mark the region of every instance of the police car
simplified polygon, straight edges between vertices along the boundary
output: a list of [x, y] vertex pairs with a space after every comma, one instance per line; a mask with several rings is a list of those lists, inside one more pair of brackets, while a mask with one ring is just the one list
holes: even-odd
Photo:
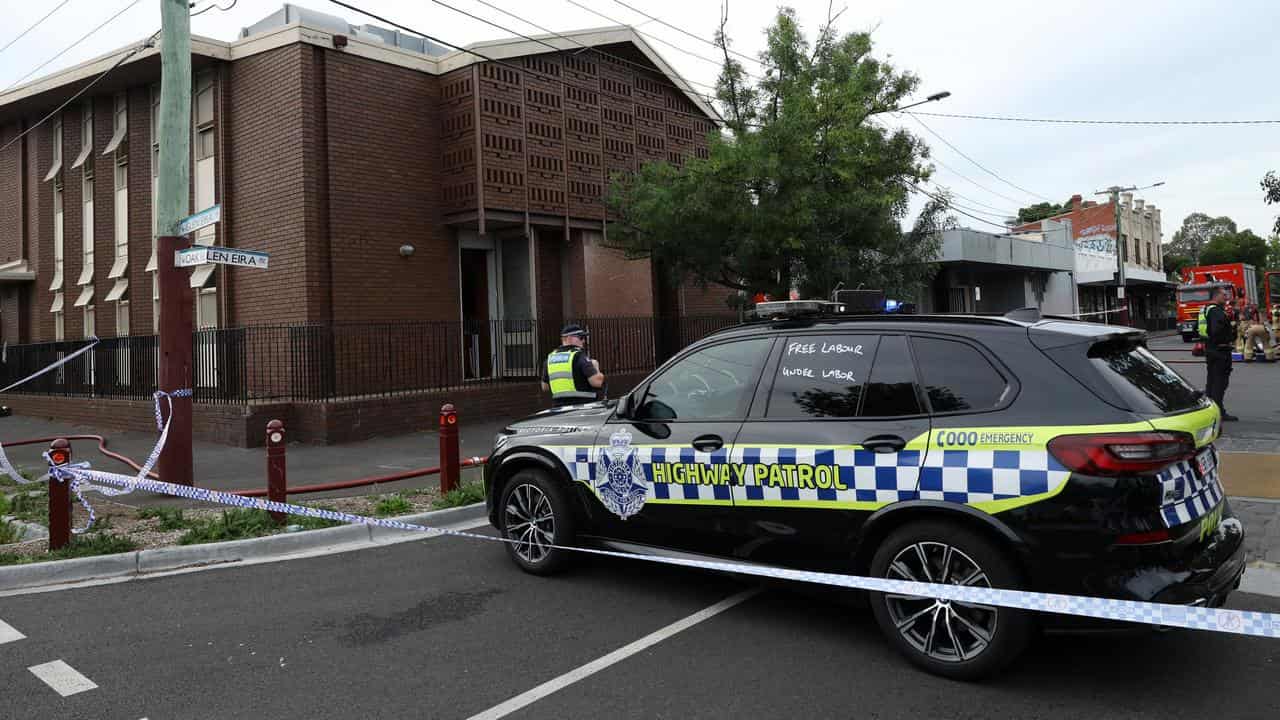
[[[764, 318], [715, 333], [682, 351], [621, 399], [549, 410], [512, 424], [499, 434], [484, 473], [490, 521], [507, 539], [510, 558], [528, 573], [549, 574], [570, 563], [572, 553], [551, 546], [593, 544], [639, 553], [696, 555], [899, 579], [1216, 607], [1237, 586], [1244, 567], [1243, 531], [1224, 497], [1217, 470], [1218, 408], [1147, 351], [1144, 332], [1017, 311], [1006, 316], [841, 315], [803, 304], [764, 306]], [[933, 673], [970, 679], [993, 673], [1017, 656], [1038, 627], [1065, 624], [1069, 619], [983, 605], [871, 593], [871, 610], [887, 637], [907, 658]]]

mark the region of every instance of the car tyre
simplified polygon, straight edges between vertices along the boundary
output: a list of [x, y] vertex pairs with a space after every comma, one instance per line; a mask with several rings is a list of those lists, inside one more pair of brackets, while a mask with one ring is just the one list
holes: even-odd
[[[909, 661], [936, 675], [963, 680], [978, 680], [1001, 670], [1024, 650], [1033, 632], [1033, 622], [1029, 612], [991, 606], [871, 592], [870, 601], [876, 621], [889, 640]], [[1023, 587], [1021, 575], [1007, 553], [981, 534], [958, 524], [936, 521], [907, 524], [891, 533], [878, 547], [872, 559], [871, 572], [874, 577], [1015, 589]]]
[[545, 473], [537, 470], [523, 470], [514, 474], [504, 487], [498, 514], [500, 531], [508, 554], [521, 569], [534, 575], [549, 575], [563, 570], [570, 560], [571, 551], [562, 548], [572, 544], [575, 533], [575, 519], [565, 488]]

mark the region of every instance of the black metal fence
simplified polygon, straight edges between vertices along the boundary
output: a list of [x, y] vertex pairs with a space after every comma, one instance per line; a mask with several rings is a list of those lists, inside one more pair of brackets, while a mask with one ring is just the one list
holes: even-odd
[[[377, 396], [535, 380], [547, 353], [559, 344], [560, 323], [530, 318], [475, 322], [419, 322], [253, 326], [202, 330], [193, 333], [193, 392], [197, 403], [244, 404], [259, 401], [316, 401]], [[94, 349], [19, 387], [14, 392], [75, 397], [147, 399], [157, 387], [159, 355], [156, 335], [104, 338]], [[589, 329], [588, 351], [609, 374], [648, 372], [690, 343], [739, 321], [735, 315], [685, 317], [587, 317], [574, 320]], [[7, 346], [0, 364], [0, 387], [19, 380], [84, 347], [85, 340]]]

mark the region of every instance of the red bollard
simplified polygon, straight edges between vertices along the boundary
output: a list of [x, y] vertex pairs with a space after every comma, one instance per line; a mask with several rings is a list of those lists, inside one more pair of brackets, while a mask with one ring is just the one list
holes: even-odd
[[[267, 494], [268, 500], [282, 503], [287, 502], [286, 453], [284, 426], [281, 420], [273, 419], [266, 425], [267, 467]], [[282, 512], [270, 511], [271, 516], [277, 524], [283, 524], [286, 520], [287, 514]]]
[[458, 417], [454, 407], [451, 403], [447, 403], [442, 406], [440, 413], [439, 444], [440, 479], [440, 491], [443, 495], [459, 487], [460, 472], [459, 461]]
[[[71, 503], [70, 482], [49, 478], [49, 550], [54, 551], [62, 548], [69, 544], [71, 535]], [[71, 463], [71, 445], [65, 438], [57, 438], [50, 444], [49, 457], [53, 465], [63, 466]]]

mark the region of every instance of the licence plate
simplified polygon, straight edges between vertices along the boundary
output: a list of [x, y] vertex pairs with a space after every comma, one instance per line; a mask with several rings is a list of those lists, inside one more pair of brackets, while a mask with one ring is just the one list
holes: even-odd
[[1216, 472], [1216, 458], [1212, 447], [1207, 447], [1196, 455], [1196, 462], [1202, 478], [1207, 481], [1211, 478], [1212, 474]]

